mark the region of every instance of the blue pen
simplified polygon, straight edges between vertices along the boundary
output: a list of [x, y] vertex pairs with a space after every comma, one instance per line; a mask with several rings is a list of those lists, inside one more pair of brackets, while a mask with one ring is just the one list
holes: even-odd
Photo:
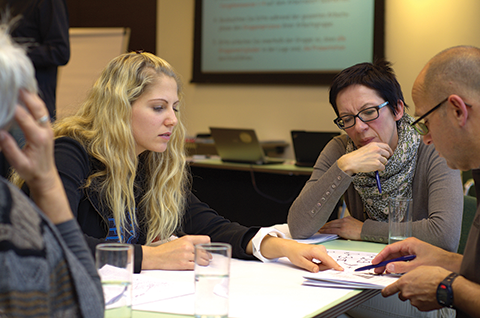
[[355, 271], [363, 271], [379, 267], [382, 267], [388, 264], [388, 263], [402, 261], [408, 261], [412, 260], [416, 258], [416, 255], [406, 255], [408, 256], [404, 256], [397, 258], [381, 262], [375, 265], [370, 265], [362, 267], [355, 269]]
[[383, 193], [382, 192], [381, 186], [380, 179], [378, 171], [375, 171], [375, 174], [376, 182], [379, 193]]

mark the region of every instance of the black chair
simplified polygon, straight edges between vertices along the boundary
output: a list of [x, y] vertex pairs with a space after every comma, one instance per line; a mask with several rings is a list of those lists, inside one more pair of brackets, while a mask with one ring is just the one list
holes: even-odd
[[472, 175], [472, 171], [470, 170], [466, 171], [462, 171], [462, 179], [464, 190], [464, 195], [466, 195], [476, 197], [476, 193], [475, 186]]
[[477, 199], [474, 197], [465, 194], [464, 199], [464, 204], [462, 222], [461, 236], [457, 253], [463, 254], [468, 236], [474, 217], [476, 213], [477, 203]]

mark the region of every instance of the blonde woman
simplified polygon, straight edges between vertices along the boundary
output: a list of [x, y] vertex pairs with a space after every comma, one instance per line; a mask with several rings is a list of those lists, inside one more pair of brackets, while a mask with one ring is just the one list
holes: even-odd
[[[120, 56], [110, 62], [94, 85], [87, 99], [76, 115], [57, 122], [54, 128], [56, 139], [55, 154], [57, 166], [73, 211], [92, 250], [103, 241], [124, 241], [135, 245], [135, 272], [145, 269], [194, 269], [194, 245], [214, 241], [231, 243], [234, 257], [248, 259], [258, 258], [264, 261], [286, 256], [297, 266], [314, 272], [328, 268], [342, 269], [337, 263], [329, 257], [323, 246], [311, 246], [280, 238], [281, 233], [269, 228], [248, 228], [226, 220], [199, 200], [191, 193], [184, 152], [185, 128], [181, 120], [182, 102], [182, 87], [179, 77], [167, 62], [151, 54], [131, 52]], [[152, 246], [158, 240], [166, 243]], [[169, 239], [173, 235], [179, 236], [174, 240]], [[317, 264], [314, 259], [320, 260], [322, 264]]]

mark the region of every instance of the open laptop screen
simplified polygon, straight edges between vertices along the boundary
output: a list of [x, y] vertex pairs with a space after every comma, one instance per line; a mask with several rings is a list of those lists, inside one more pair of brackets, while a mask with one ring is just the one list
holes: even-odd
[[334, 137], [340, 135], [340, 132], [324, 132], [308, 131], [292, 130], [291, 133], [292, 141], [294, 149], [296, 164], [298, 166], [313, 167], [319, 155], [328, 142]]
[[244, 129], [226, 128], [210, 127], [211, 134], [214, 140], [217, 152], [223, 161], [228, 162], [232, 162], [256, 164], [278, 163], [282, 163], [283, 159], [273, 158], [267, 158], [254, 130], [252, 129]]

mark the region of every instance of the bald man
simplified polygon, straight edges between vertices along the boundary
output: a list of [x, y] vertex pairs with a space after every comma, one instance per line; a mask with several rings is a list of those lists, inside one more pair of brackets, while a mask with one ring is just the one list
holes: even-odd
[[[459, 46], [444, 50], [431, 59], [419, 74], [413, 86], [412, 95], [416, 107], [415, 114], [420, 117], [412, 124], [423, 136], [424, 143], [433, 144], [441, 156], [445, 158], [451, 168], [465, 170], [480, 169], [480, 49], [475, 47]], [[382, 295], [386, 297], [398, 293], [401, 300], [410, 300], [412, 305], [423, 311], [428, 311], [445, 307], [457, 308], [457, 317], [480, 317], [480, 207], [478, 207], [463, 255], [449, 252], [413, 238], [388, 246], [373, 259], [373, 264], [402, 255], [415, 254], [417, 258], [410, 262], [391, 263], [385, 268], [377, 269], [377, 273], [384, 270], [394, 273], [406, 273], [395, 283], [382, 290]], [[473, 175], [476, 185], [476, 189], [480, 189], [480, 170], [474, 170]]]

